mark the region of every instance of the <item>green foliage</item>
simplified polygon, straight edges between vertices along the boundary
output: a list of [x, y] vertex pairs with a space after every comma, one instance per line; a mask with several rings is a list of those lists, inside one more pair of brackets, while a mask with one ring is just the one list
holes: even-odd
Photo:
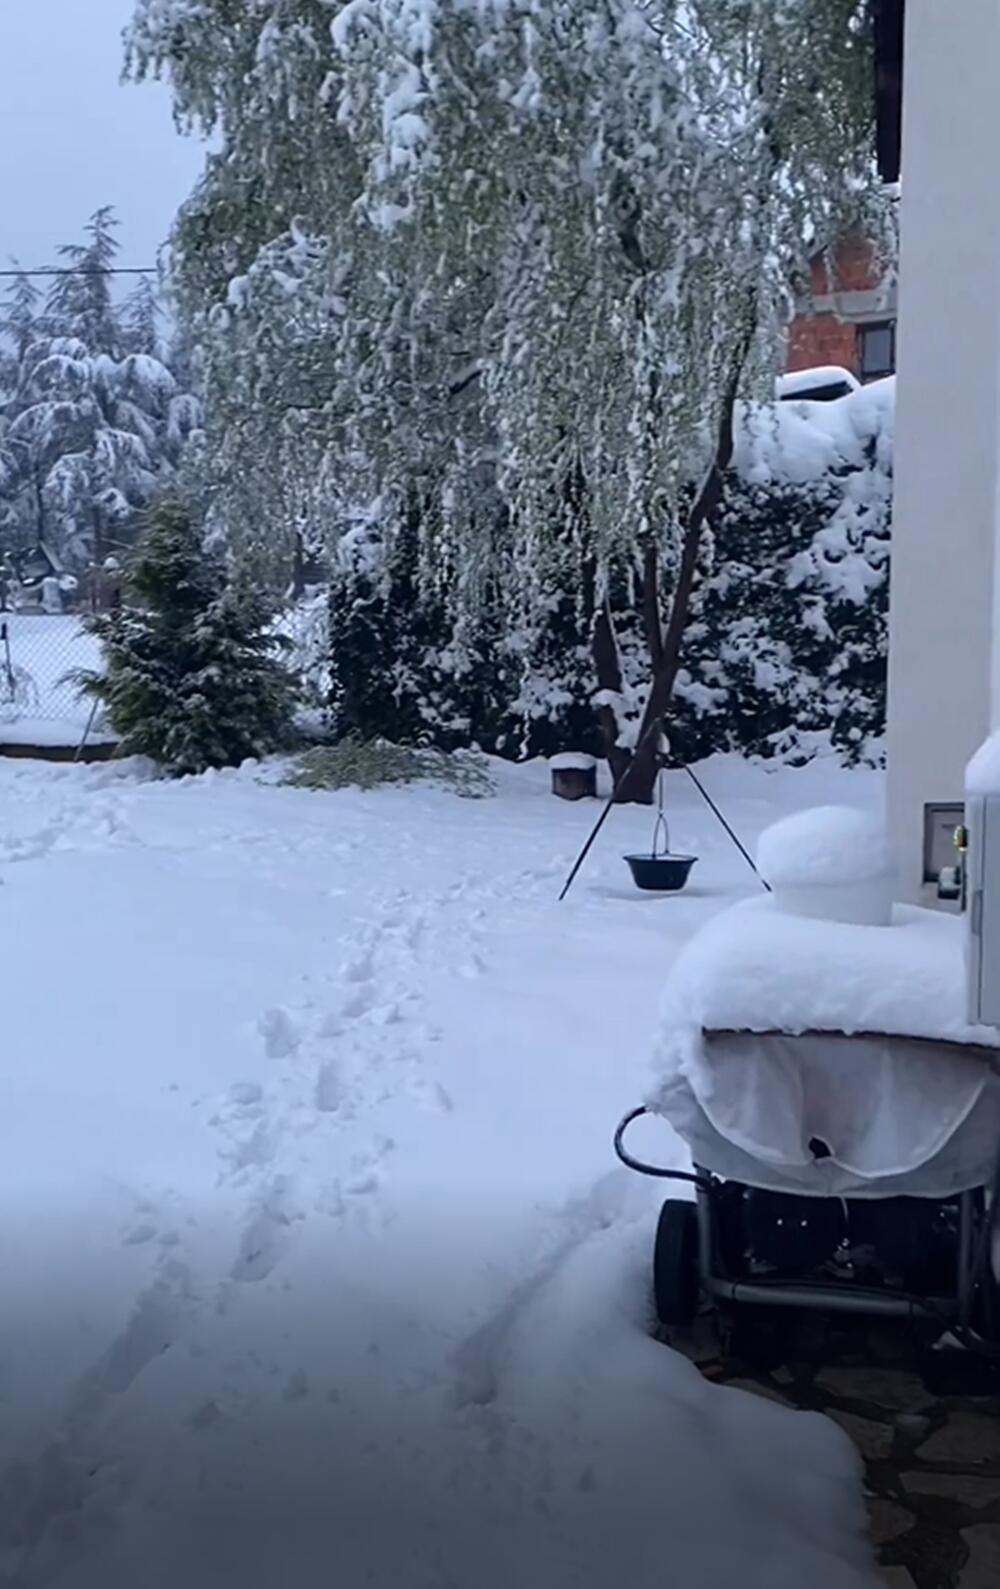
[[567, 522], [553, 506], [575, 472], [588, 501], [570, 536], [579, 571], [592, 562], [601, 577], [655, 540], [668, 571], [678, 558], [678, 505], [711, 456], [726, 392], [735, 378], [766, 388], [792, 281], [816, 247], [878, 203], [873, 177], [870, 0], [434, 0], [293, 0], [248, 6], [236, 0], [138, 0], [127, 58], [132, 76], [168, 79], [180, 124], [215, 134], [219, 145], [173, 231], [172, 278], [185, 319], [203, 340], [208, 442], [198, 455], [205, 494], [235, 549], [276, 589], [284, 582], [298, 535], [337, 541], [354, 506], [377, 503], [386, 536], [405, 536], [414, 483], [437, 503], [420, 537], [420, 577], [467, 625], [502, 580], [508, 607], [533, 631], [565, 554]]
[[[877, 497], [859, 511], [852, 526], [854, 546], [827, 568], [821, 550], [842, 518], [847, 484], [863, 474], [803, 484], [746, 485], [731, 478], [717, 529], [713, 556], [696, 597], [674, 709], [673, 749], [688, 761], [722, 749], [798, 762], [809, 760], [813, 745], [827, 741], [846, 766], [870, 759], [885, 728], [890, 522], [887, 500]], [[852, 554], [858, 566], [848, 571], [843, 565]]]
[[[733, 468], [703, 559], [671, 714], [671, 735], [675, 754], [688, 762], [722, 750], [799, 761], [828, 746], [847, 764], [876, 757], [885, 719], [891, 467], [886, 431], [876, 411], [862, 403], [855, 414], [847, 456], [811, 480], [788, 479], [786, 442], [769, 452], [770, 425], [789, 415], [760, 410], [763, 441], [748, 440], [743, 475]], [[459, 632], [446, 604], [417, 580], [417, 539], [394, 543], [388, 558], [376, 531], [354, 538], [350, 558], [341, 557], [331, 600], [332, 715], [336, 731], [450, 748], [468, 742], [503, 755], [547, 755], [567, 748], [601, 754], [593, 703], [598, 687], [590, 641], [597, 587], [572, 588], [569, 559], [559, 583], [545, 590], [532, 627], [518, 626], [501, 588], [481, 607], [478, 621]], [[615, 709], [622, 723], [638, 719], [649, 679], [648, 654], [627, 565], [607, 586], [624, 688]], [[670, 599], [669, 572], [660, 593], [664, 606]]]
[[282, 642], [269, 630], [269, 612], [252, 592], [228, 580], [222, 561], [204, 550], [199, 527], [181, 501], [167, 496], [153, 506], [131, 570], [129, 595], [136, 602], [90, 620], [89, 627], [103, 644], [106, 671], [79, 674], [80, 685], [104, 704], [125, 752], [149, 756], [175, 775], [198, 773], [210, 768], [228, 766], [286, 747], [291, 741], [296, 684], [278, 655]]
[[473, 752], [463, 751], [446, 754], [436, 748], [395, 745], [383, 739], [366, 740], [350, 735], [334, 745], [314, 747], [300, 756], [294, 769], [284, 781], [290, 786], [314, 790], [369, 789], [390, 785], [405, 785], [420, 782], [431, 783], [449, 789], [463, 798], [483, 798], [493, 793], [494, 787], [485, 758]]
[[398, 744], [433, 743], [445, 751], [476, 743], [495, 750], [516, 671], [501, 644], [504, 631], [496, 602], [479, 614], [477, 624], [458, 629], [442, 596], [419, 579], [419, 521], [412, 513], [406, 531], [386, 547], [377, 529], [359, 532], [343, 541], [334, 572], [330, 604], [331, 715], [337, 736], [381, 737]]

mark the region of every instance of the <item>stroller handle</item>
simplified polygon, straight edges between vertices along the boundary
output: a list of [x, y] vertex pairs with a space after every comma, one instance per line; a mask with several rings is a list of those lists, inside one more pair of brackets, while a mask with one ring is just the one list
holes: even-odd
[[704, 1191], [711, 1191], [712, 1181], [706, 1175], [651, 1165], [634, 1157], [624, 1148], [624, 1136], [630, 1125], [637, 1119], [652, 1112], [645, 1106], [639, 1106], [624, 1116], [614, 1134], [614, 1147], [617, 1157], [627, 1168], [644, 1175], [691, 1184]]

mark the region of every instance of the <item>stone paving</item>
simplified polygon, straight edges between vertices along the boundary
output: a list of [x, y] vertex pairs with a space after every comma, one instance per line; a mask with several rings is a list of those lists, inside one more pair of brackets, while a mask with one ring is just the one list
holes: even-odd
[[871, 1531], [887, 1589], [1000, 1589], [1000, 1367], [979, 1363], [960, 1351], [936, 1352], [920, 1346], [903, 1327], [849, 1324], [815, 1315], [754, 1316], [746, 1309], [744, 1318], [721, 1338], [709, 1315], [690, 1333], [669, 1343], [694, 1361], [706, 1378], [770, 1398], [792, 1408], [819, 1410], [838, 1422], [852, 1438], [864, 1460]]

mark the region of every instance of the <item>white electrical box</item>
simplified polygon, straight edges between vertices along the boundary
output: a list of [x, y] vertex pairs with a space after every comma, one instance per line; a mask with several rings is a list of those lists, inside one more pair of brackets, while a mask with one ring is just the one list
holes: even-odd
[[1000, 1028], [1000, 798], [999, 794], [969, 795], [966, 804], [966, 825], [968, 837], [966, 885], [967, 960], [969, 1019], [974, 1024]]

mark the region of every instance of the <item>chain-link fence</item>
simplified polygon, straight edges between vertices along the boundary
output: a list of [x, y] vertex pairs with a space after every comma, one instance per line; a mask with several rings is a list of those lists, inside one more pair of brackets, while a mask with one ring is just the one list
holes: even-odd
[[43, 736], [49, 741], [56, 732], [62, 732], [68, 744], [81, 737], [91, 716], [93, 704], [71, 677], [75, 670], [100, 666], [100, 647], [77, 616], [27, 612], [0, 612], [0, 733], [17, 725], [19, 739], [29, 732], [32, 724], [46, 725]]

